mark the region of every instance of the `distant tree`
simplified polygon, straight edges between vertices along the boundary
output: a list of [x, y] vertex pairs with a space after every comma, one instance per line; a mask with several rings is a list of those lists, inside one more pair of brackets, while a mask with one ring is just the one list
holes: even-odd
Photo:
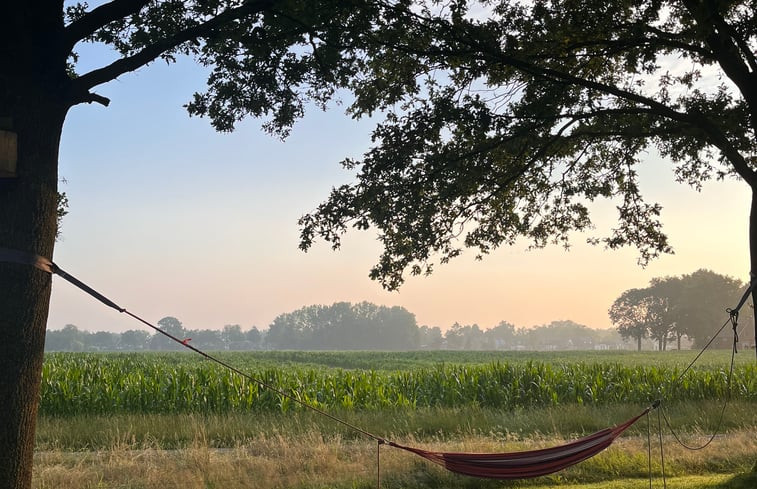
[[133, 351], [146, 349], [148, 347], [150, 340], [150, 335], [147, 331], [141, 330], [128, 330], [120, 334], [119, 344], [121, 349]]
[[386, 339], [387, 341], [384, 345], [384, 349], [397, 351], [418, 349], [420, 345], [420, 339], [417, 322], [415, 315], [403, 307], [397, 306], [388, 307], [383, 306], [382, 313], [387, 335]]
[[580, 350], [591, 349], [593, 346], [593, 333], [588, 327], [568, 320], [554, 321], [546, 325], [535, 326], [522, 331], [521, 335], [521, 339], [530, 349], [541, 350]]
[[486, 344], [486, 339], [484, 333], [477, 324], [469, 325], [462, 325], [456, 322], [445, 333], [445, 339], [448, 349], [467, 350], [483, 350]]
[[569, 320], [553, 321], [545, 326], [545, 331], [555, 339], [559, 347], [576, 350], [589, 350], [594, 347], [595, 339], [594, 331], [582, 324]]
[[609, 311], [609, 316], [611, 321], [615, 326], [622, 337], [635, 339], [637, 343], [637, 350], [641, 352], [642, 344], [642, 339], [648, 335], [649, 323], [652, 318], [650, 315], [650, 305], [654, 303], [654, 299], [649, 293], [648, 289], [629, 289], [622, 293], [620, 297], [615, 300]]
[[191, 330], [186, 332], [186, 335], [192, 339], [191, 344], [198, 348], [206, 350], [223, 350], [226, 346], [222, 337], [222, 332], [214, 329], [201, 329], [199, 330]]
[[297, 349], [297, 342], [302, 340], [305, 335], [304, 323], [301, 319], [303, 315], [301, 310], [284, 314], [277, 315], [269, 326], [265, 341], [266, 347], [274, 350], [281, 349]]
[[[695, 346], [704, 346], [728, 318], [727, 308], [736, 306], [744, 291], [744, 285], [738, 280], [703, 269], [687, 275], [651, 279], [649, 288], [626, 290], [615, 302], [610, 310], [610, 318], [624, 337], [635, 337], [639, 341], [647, 334], [656, 341], [660, 350], [665, 350], [668, 339], [675, 338], [679, 349], [681, 338], [686, 336], [694, 340]], [[731, 343], [730, 338], [723, 337], [719, 346], [728, 347]], [[746, 318], [751, 319], [751, 309], [749, 305], [743, 309]]]
[[249, 343], [252, 349], [261, 349], [265, 339], [265, 335], [256, 327], [254, 326], [245, 333], [245, 338]]
[[502, 321], [494, 327], [484, 332], [488, 348], [495, 349], [504, 349], [508, 347], [512, 348], [514, 345], [516, 332], [514, 325], [505, 321]]
[[[188, 338], [186, 334], [187, 332], [182, 323], [174, 317], [165, 317], [158, 321], [157, 326], [167, 333], [181, 340]], [[182, 349], [182, 346], [160, 333], [156, 333], [151, 337], [150, 344], [150, 348], [154, 350], [178, 350]]]
[[88, 337], [88, 343], [89, 349], [92, 349], [100, 351], [111, 351], [116, 349], [119, 343], [120, 338], [119, 334], [103, 331], [98, 331], [90, 334]]
[[[684, 275], [680, 278], [678, 295], [678, 303], [675, 309], [677, 322], [681, 325], [681, 330], [695, 342], [695, 346], [700, 347], [707, 343], [718, 329], [728, 318], [727, 309], [735, 306], [743, 294], [745, 287], [742, 282], [731, 277], [721, 275], [709, 270], [701, 269], [690, 274]], [[726, 347], [731, 346], [731, 339], [725, 334], [717, 346]], [[749, 318], [751, 308], [748, 303], [743, 309], [745, 319]]]
[[410, 350], [418, 348], [419, 342], [418, 329], [414, 315], [403, 308], [380, 306], [366, 302], [355, 304], [339, 302], [328, 306], [308, 306], [295, 311], [277, 316], [270, 326], [266, 336], [266, 343], [268, 347], [276, 349], [314, 349], [343, 350], [365, 349], [376, 350]]
[[682, 286], [680, 277], [665, 277], [663, 278], [653, 278], [648, 289], [650, 295], [656, 298], [653, 302], [658, 319], [656, 323], [649, 325], [649, 336], [658, 342], [658, 349], [663, 351], [667, 349], [667, 341], [675, 338], [677, 349], [681, 350], [681, 340], [683, 336], [688, 336], [688, 330], [685, 322], [680, 321], [681, 317], [680, 313], [682, 294]]
[[49, 351], [69, 351], [73, 352], [84, 351], [87, 342], [86, 337], [88, 333], [81, 331], [73, 324], [67, 324], [60, 330], [52, 330], [47, 332], [45, 345], [45, 349]]
[[225, 325], [221, 334], [224, 344], [226, 349], [233, 350], [237, 350], [244, 349], [244, 342], [246, 341], [245, 334], [243, 333], [240, 325], [237, 324], [233, 325]]
[[443, 343], [444, 339], [441, 329], [437, 326], [431, 327], [424, 325], [419, 327], [419, 347], [423, 349], [436, 350], [441, 348]]
[[458, 350], [464, 349], [465, 341], [465, 327], [456, 322], [445, 332], [444, 337], [447, 349]]

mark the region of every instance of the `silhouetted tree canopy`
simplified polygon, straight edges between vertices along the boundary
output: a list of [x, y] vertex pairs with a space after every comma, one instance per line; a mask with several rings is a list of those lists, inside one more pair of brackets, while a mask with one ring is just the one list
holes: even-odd
[[[697, 347], [704, 346], [729, 318], [728, 309], [736, 306], [745, 290], [744, 284], [738, 280], [705, 269], [701, 269], [692, 273], [678, 277], [653, 278], [647, 288], [626, 290], [615, 301], [609, 311], [610, 319], [624, 338], [635, 338], [640, 350], [641, 339], [648, 336], [656, 341], [659, 350], [665, 350], [668, 341], [676, 339], [679, 350], [681, 337], [689, 337]], [[730, 347], [733, 339], [732, 335], [725, 334], [715, 346]], [[753, 313], [750, 304], [742, 308], [742, 321], [749, 318]], [[746, 335], [743, 340], [748, 341]]]
[[471, 247], [481, 256], [523, 238], [536, 248], [555, 243], [568, 246], [572, 232], [592, 230], [591, 202], [605, 199], [617, 206], [617, 225], [587, 238], [610, 248], [636, 246], [641, 264], [672, 248], [660, 224], [661, 205], [643, 200], [637, 168], [650, 151], [657, 151], [670, 162], [678, 181], [698, 188], [709, 179], [737, 176], [753, 187], [757, 184], [754, 135], [757, 121], [757, 60], [755, 56], [755, 3], [751, 1], [536, 1], [386, 3], [382, 23], [371, 24], [366, 34], [365, 60], [350, 85], [357, 98], [349, 110], [357, 116], [380, 114], [383, 118], [373, 133], [373, 147], [360, 159], [343, 161], [345, 167], [357, 172], [356, 182], [335, 188], [326, 202], [302, 218], [301, 248], [308, 249], [318, 237], [339, 248], [341, 236], [349, 229], [377, 228], [384, 250], [370, 275], [391, 290], [401, 285], [408, 270], [411, 274], [430, 273], [435, 261], [445, 262]]
[[[757, 123], [757, 61], [755, 54], [755, 0], [516, 1], [308, 0], [114, 0], [95, 6], [33, 0], [4, 3], [0, 26], [0, 129], [16, 139], [16, 169], [0, 182], [0, 245], [51, 258], [63, 202], [57, 188], [58, 148], [67, 111], [80, 103], [109, 103], [95, 88], [155, 61], [188, 56], [211, 69], [208, 83], [186, 104], [190, 114], [208, 117], [217, 130], [228, 131], [244, 116], [263, 117], [265, 130], [284, 137], [309, 103], [324, 107], [339, 93], [349, 94], [348, 111], [354, 117], [374, 116], [381, 120], [373, 134], [373, 146], [360, 160], [344, 162], [357, 172], [356, 182], [336, 188], [325, 203], [301, 219], [303, 250], [320, 237], [337, 247], [348, 228], [377, 228], [384, 250], [370, 275], [391, 290], [400, 286], [406, 273], [429, 273], [435, 260], [446, 262], [469, 246], [482, 255], [524, 237], [536, 248], [553, 242], [567, 245], [572, 232], [591, 229], [589, 203], [607, 198], [619, 208], [617, 226], [588, 240], [611, 247], [637, 246], [642, 263], [671, 248], [659, 222], [660, 206], [640, 195], [636, 165], [649, 148], [669, 159], [679, 181], [698, 187], [708, 179], [737, 176], [755, 189], [755, 127]], [[0, 263], [0, 372], [8, 375], [0, 390], [5, 406], [0, 423], [0, 487], [30, 488], [36, 412], [51, 278], [37, 270]], [[110, 47], [114, 59], [82, 71], [76, 50], [85, 41]], [[752, 222], [752, 261], [757, 263], [757, 225]], [[751, 219], [757, 220], [756, 198]]]
[[414, 315], [401, 307], [378, 306], [367, 302], [355, 304], [340, 302], [330, 306], [316, 305], [304, 307], [295, 311], [277, 316], [271, 324], [266, 336], [266, 346], [275, 349], [336, 350], [411, 350], [419, 348], [419, 332]]

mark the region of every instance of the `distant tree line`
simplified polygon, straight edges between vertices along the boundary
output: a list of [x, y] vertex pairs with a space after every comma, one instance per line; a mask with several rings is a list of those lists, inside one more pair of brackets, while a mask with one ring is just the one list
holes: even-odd
[[[629, 289], [622, 293], [609, 308], [609, 316], [622, 338], [632, 339], [641, 351], [644, 339], [651, 339], [659, 350], [666, 350], [670, 342], [680, 349], [682, 340], [687, 339], [699, 348], [708, 343], [728, 318], [727, 308], [735, 307], [745, 291], [746, 285], [736, 279], [718, 274], [708, 270], [701, 269], [688, 275], [652, 279], [649, 287]], [[737, 328], [742, 343], [754, 347], [754, 333], [752, 327], [746, 327], [753, 322], [753, 308], [751, 300], [741, 308], [739, 319], [742, 328]], [[732, 346], [733, 335], [726, 332], [713, 341], [716, 347], [725, 348]]]
[[[145, 330], [129, 330], [122, 333], [115, 333], [100, 331], [92, 333], [78, 329], [75, 325], [70, 324], [59, 330], [48, 330], [46, 334], [45, 349], [49, 351], [131, 351], [152, 350], [159, 351], [184, 350], [183, 346], [158, 333], [153, 334]], [[157, 326], [168, 333], [180, 339], [189, 341], [192, 345], [205, 350], [249, 350], [262, 349], [264, 334], [255, 327], [245, 331], [238, 325], [227, 325], [221, 330], [207, 329], [187, 330], [176, 317], [166, 317], [157, 322]]]
[[[381, 306], [367, 302], [356, 303], [338, 302], [331, 305], [311, 305], [277, 316], [265, 331], [254, 327], [245, 331], [238, 325], [226, 325], [221, 329], [187, 329], [176, 317], [165, 317], [156, 324], [166, 332], [203, 350], [386, 350], [452, 349], [457, 350], [532, 350], [653, 349], [666, 350], [672, 342], [679, 349], [692, 345], [699, 347], [709, 342], [728, 316], [725, 308], [736, 306], [746, 286], [738, 280], [706, 270], [699, 270], [686, 276], [654, 278], [646, 288], [625, 290], [609, 308], [609, 317], [616, 329], [595, 329], [567, 320], [526, 328], [517, 328], [506, 320], [488, 329], [473, 325], [454, 324], [444, 332], [439, 326], [417, 325], [414, 314], [402, 307]], [[182, 346], [162, 335], [142, 330], [131, 330], [120, 333], [82, 331], [69, 323], [62, 330], [47, 330], [45, 348], [50, 351], [182, 350]], [[750, 302], [741, 309], [740, 322], [744, 327], [739, 330], [742, 345], [754, 346], [754, 337], [751, 327], [753, 308]], [[732, 335], [725, 333], [715, 343], [715, 347], [730, 348]]]
[[325, 350], [354, 350], [358, 349], [395, 350], [417, 349], [419, 344], [418, 331], [415, 316], [404, 308], [380, 306], [367, 302], [353, 304], [346, 302], [339, 302], [330, 306], [316, 305], [304, 307], [292, 312], [279, 315], [271, 324], [266, 335], [265, 342], [272, 349]]
[[[629, 347], [616, 330], [593, 329], [570, 321], [555, 321], [549, 324], [530, 328], [517, 328], [504, 320], [492, 328], [484, 329], [475, 324], [467, 325], [455, 324], [444, 332], [437, 326], [418, 326], [414, 315], [402, 307], [379, 306], [368, 302], [357, 303], [339, 302], [330, 306], [312, 305], [276, 317], [266, 331], [254, 327], [245, 331], [238, 325], [227, 325], [221, 330], [206, 329], [188, 330], [176, 317], [165, 317], [157, 323], [160, 329], [203, 350], [251, 350], [272, 349], [313, 350], [411, 350], [434, 349], [477, 350], [559, 350], [582, 349], [621, 349]], [[130, 330], [119, 334], [102, 331], [91, 333], [69, 324], [60, 330], [47, 331], [46, 346], [47, 351], [129, 351], [152, 350], [158, 351], [181, 350], [182, 346], [162, 335], [142, 330]]]

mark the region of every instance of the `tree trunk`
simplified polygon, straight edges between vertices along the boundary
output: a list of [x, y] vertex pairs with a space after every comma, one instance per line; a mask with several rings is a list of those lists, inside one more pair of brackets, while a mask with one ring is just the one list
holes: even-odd
[[637, 351], [641, 351], [642, 349], [642, 338], [641, 336], [637, 336]]
[[[16, 176], [0, 180], [0, 246], [52, 258], [57, 222], [58, 151], [63, 122], [70, 104], [70, 79], [67, 74], [62, 0], [5, 2], [0, 20], [0, 124], [3, 130], [16, 134]], [[30, 266], [0, 263], [0, 371], [3, 375], [0, 385], [0, 489], [27, 489], [31, 487], [33, 455], [45, 334], [52, 280], [50, 275]]]
[[[752, 194], [750, 214], [749, 229], [750, 268], [750, 281], [754, 281], [757, 280], [757, 188], [752, 187]], [[755, 342], [757, 345], [757, 310], [753, 313], [754, 321]], [[752, 289], [752, 302], [757, 308], [757, 287]], [[755, 353], [757, 356], [757, 346], [755, 349]]]
[[[33, 452], [45, 334], [51, 288], [51, 275], [29, 266], [0, 263], [0, 371], [4, 376], [0, 384], [0, 397], [3, 407], [0, 411], [0, 489], [26, 489], [31, 487]], [[1, 114], [7, 126], [16, 133], [18, 142], [17, 178], [0, 180], [0, 246], [52, 258], [56, 230], [58, 149], [65, 110], [51, 105], [48, 100], [36, 100], [29, 103], [12, 104], [24, 109]], [[0, 99], [0, 112], [10, 107]]]

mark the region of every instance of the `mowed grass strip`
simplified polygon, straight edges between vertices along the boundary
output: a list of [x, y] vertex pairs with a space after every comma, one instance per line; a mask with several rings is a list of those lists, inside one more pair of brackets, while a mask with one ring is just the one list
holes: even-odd
[[[255, 439], [228, 449], [220, 449], [209, 446], [206, 434], [199, 428], [192, 443], [184, 449], [168, 450], [122, 441], [105, 450], [74, 452], [55, 450], [40, 451], [36, 454], [34, 487], [63, 489], [84, 488], [133, 488], [150, 489], [181, 488], [185, 489], [204, 488], [308, 489], [325, 488], [341, 489], [377, 487], [376, 443], [364, 440], [347, 440], [337, 435], [324, 435], [314, 429], [295, 437], [260, 435]], [[523, 487], [537, 489], [556, 486], [579, 489], [601, 487], [617, 489], [647, 487], [649, 477], [646, 438], [625, 437], [597, 456], [560, 473], [536, 479], [502, 482], [459, 476], [405, 452], [387, 447], [381, 448], [382, 488], [479, 488]], [[719, 439], [707, 452], [689, 452], [666, 441], [666, 477], [670, 487], [694, 489], [702, 488], [739, 489], [753, 488], [757, 475], [750, 471], [757, 445], [757, 432], [750, 431]], [[397, 440], [404, 443], [438, 450], [487, 452], [531, 449], [561, 443], [561, 439], [543, 438], [500, 441], [484, 436], [471, 436], [449, 441], [418, 440], [410, 437]], [[652, 462], [652, 476], [656, 487], [662, 487], [662, 468], [654, 447]]]

